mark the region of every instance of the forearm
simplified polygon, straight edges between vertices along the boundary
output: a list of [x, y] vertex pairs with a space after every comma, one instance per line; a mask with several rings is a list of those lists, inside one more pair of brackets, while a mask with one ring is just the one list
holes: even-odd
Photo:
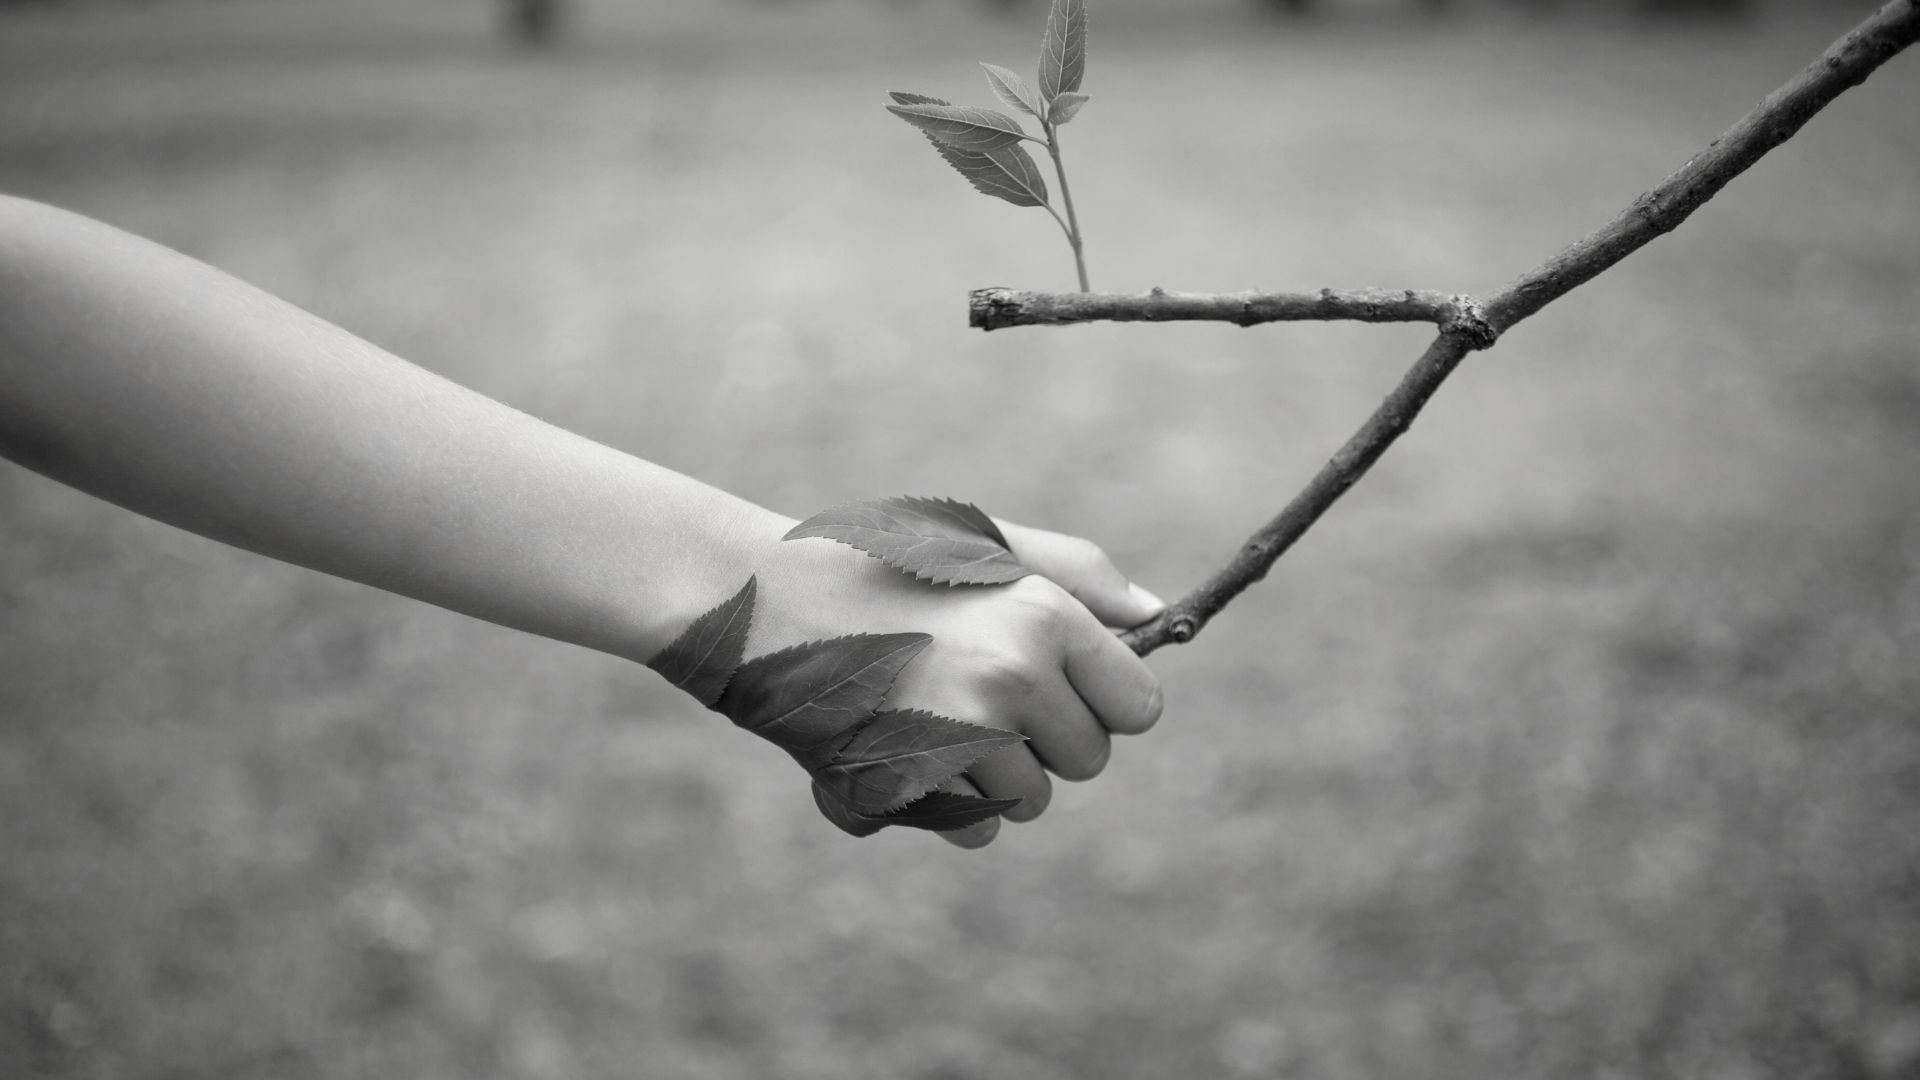
[[193, 260], [89, 220], [0, 196], [0, 453], [56, 479], [159, 520], [272, 557], [365, 583], [509, 626], [642, 660], [700, 611], [736, 588], [750, 571], [751, 551], [779, 535], [781, 519], [713, 488], [553, 427], [400, 360], [344, 331]]

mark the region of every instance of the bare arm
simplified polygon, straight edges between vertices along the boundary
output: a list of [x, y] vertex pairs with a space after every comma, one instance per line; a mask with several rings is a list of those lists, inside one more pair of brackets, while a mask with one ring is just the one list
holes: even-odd
[[[1131, 586], [1092, 544], [1042, 530], [1008, 527], [1016, 555], [1043, 575], [988, 589], [934, 590], [910, 581], [854, 550], [822, 540], [779, 542], [793, 520], [545, 423], [436, 376], [201, 263], [80, 216], [0, 195], [0, 456], [158, 520], [266, 555], [531, 632], [645, 662], [691, 621], [756, 575], [761, 589], [748, 655], [844, 633], [918, 631], [935, 639], [896, 684], [888, 702], [1024, 732], [1030, 740], [977, 762], [962, 783], [989, 795], [1023, 800], [1007, 817], [1027, 821], [1046, 806], [1051, 774], [1085, 780], [1105, 766], [1110, 734], [1144, 731], [1160, 715], [1160, 692], [1152, 674], [1104, 625], [1136, 625], [1163, 605]], [[953, 838], [970, 846], [992, 838], [992, 821]]]
[[81, 217], [19, 199], [0, 201], [0, 453], [64, 483], [207, 537], [520, 629], [644, 661], [717, 595], [737, 586], [751, 570], [748, 550], [779, 534], [785, 520], [722, 492], [554, 427], [409, 364], [328, 323], [190, 258]]

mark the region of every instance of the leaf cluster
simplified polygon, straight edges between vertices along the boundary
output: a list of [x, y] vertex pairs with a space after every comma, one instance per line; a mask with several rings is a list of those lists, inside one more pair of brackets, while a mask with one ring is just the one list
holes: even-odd
[[[758, 588], [752, 577], [734, 596], [702, 615], [647, 665], [709, 708], [787, 751], [813, 778], [813, 795], [821, 811], [842, 830], [861, 837], [892, 824], [940, 831], [965, 828], [1012, 808], [1019, 800], [982, 798], [938, 790], [988, 754], [1024, 740], [1024, 735], [915, 710], [886, 708], [886, 698], [899, 674], [934, 639], [925, 633], [855, 634], [801, 644], [751, 659], [744, 658]], [[999, 528], [975, 506], [951, 500], [899, 497], [845, 504], [816, 515], [793, 528], [783, 539], [824, 538], [848, 544], [921, 581], [951, 586], [1007, 583], [1031, 572], [1014, 559]]]
[[1053, 129], [1070, 122], [1089, 98], [1078, 91], [1085, 71], [1086, 19], [1084, 0], [1053, 0], [1043, 40], [1036, 88], [1010, 69], [982, 62], [991, 91], [1007, 106], [1038, 120], [1045, 138], [1029, 136], [1015, 116], [993, 109], [957, 105], [918, 93], [892, 92], [888, 110], [923, 131], [939, 154], [977, 190], [1019, 206], [1038, 206], [1052, 210], [1047, 186], [1037, 164], [1021, 143], [1028, 140], [1053, 148]]

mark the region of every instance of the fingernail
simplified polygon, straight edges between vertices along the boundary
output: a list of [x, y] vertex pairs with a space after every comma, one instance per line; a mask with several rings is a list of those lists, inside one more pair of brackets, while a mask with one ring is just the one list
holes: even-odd
[[1136, 583], [1129, 583], [1129, 591], [1134, 599], [1148, 607], [1156, 614], [1167, 606], [1165, 602], [1150, 591]]

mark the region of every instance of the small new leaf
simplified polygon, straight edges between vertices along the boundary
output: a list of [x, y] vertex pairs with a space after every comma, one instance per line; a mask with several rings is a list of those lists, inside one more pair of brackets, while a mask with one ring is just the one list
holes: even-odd
[[688, 693], [705, 706], [712, 708], [722, 695], [743, 657], [756, 594], [756, 579], [750, 577], [746, 585], [731, 598], [703, 614], [647, 664], [676, 687]]
[[1053, 0], [1045, 30], [1039, 68], [1040, 88], [1045, 100], [1051, 104], [1060, 94], [1079, 90], [1084, 75], [1087, 31], [1084, 0]]
[[877, 712], [899, 672], [933, 639], [925, 633], [857, 634], [807, 643], [755, 658], [741, 665], [715, 708], [740, 726], [784, 748], [810, 772], [831, 762], [838, 746], [850, 732]]
[[795, 526], [782, 539], [789, 540], [816, 536], [851, 545], [914, 577], [937, 584], [996, 584], [1016, 580], [1032, 572], [1015, 559], [1000, 529], [978, 507], [948, 499], [893, 497], [844, 504], [819, 513]]
[[1006, 68], [986, 62], [981, 62], [991, 89], [1008, 106], [1027, 113], [1038, 118], [1045, 115], [1045, 107], [1043, 102], [1018, 74]]
[[918, 710], [883, 710], [859, 728], [841, 748], [830, 765], [816, 773], [817, 780], [851, 808], [866, 815], [896, 811], [947, 782], [987, 755], [1025, 739], [1017, 733], [966, 723]]
[[991, 109], [926, 102], [886, 105], [889, 111], [920, 128], [942, 143], [970, 152], [984, 153], [1012, 146], [1030, 137], [1013, 117]]
[[1048, 192], [1041, 170], [1025, 149], [1017, 144], [986, 153], [964, 151], [929, 137], [936, 151], [966, 179], [975, 190], [1022, 207], [1047, 206]]
[[1048, 111], [1048, 122], [1056, 126], [1069, 123], [1089, 99], [1088, 95], [1076, 92], [1063, 92], [1054, 99]]

